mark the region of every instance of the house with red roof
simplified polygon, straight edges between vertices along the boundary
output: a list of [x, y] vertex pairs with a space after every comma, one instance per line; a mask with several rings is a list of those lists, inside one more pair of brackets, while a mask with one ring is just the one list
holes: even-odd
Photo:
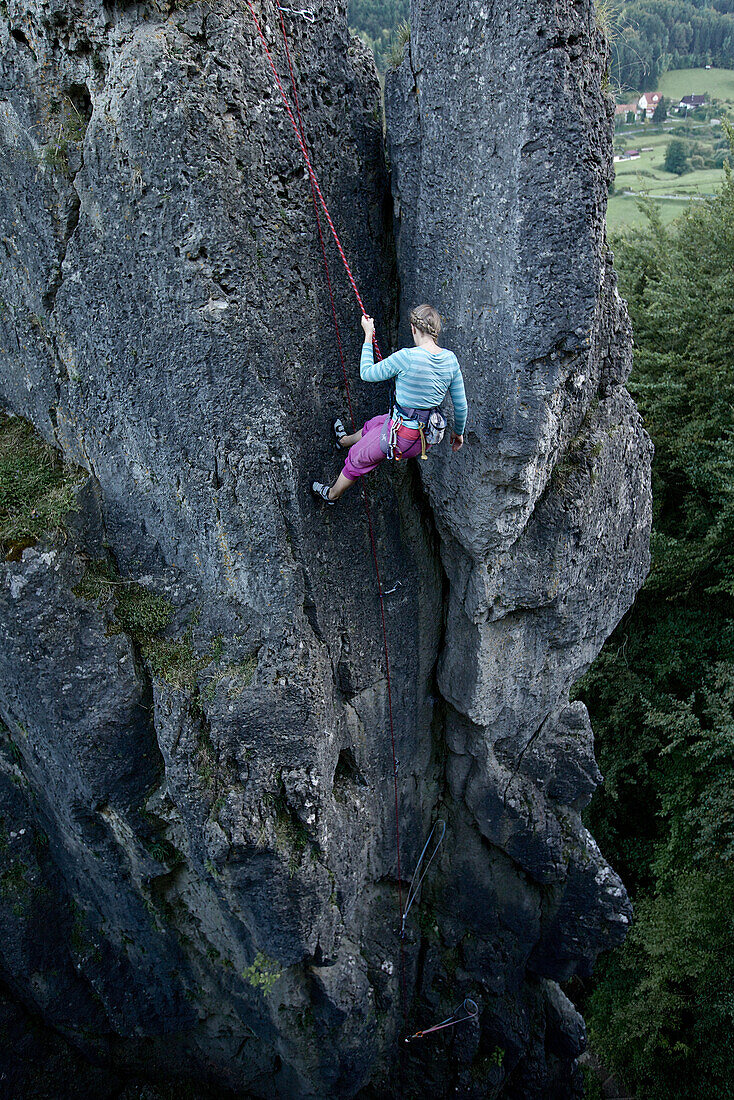
[[654, 112], [662, 97], [661, 93], [655, 92], [649, 92], [642, 95], [637, 103], [637, 107], [638, 111], [648, 118], [652, 118]]

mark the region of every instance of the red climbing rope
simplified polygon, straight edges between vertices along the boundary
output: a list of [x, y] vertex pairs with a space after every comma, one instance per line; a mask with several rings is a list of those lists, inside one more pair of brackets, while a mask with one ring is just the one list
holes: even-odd
[[[263, 31], [257, 17], [251, 0], [246, 1], [262, 44], [271, 70], [281, 95], [310, 175], [312, 186], [315, 190], [330, 228], [349, 280], [363, 315], [367, 316], [365, 308], [349, 264], [323, 195], [304, 140], [300, 131], [276, 68]], [[373, 337], [378, 359], [382, 358], [376, 339]], [[280, 13], [280, 7], [276, 0], [276, 5]]]
[[[356, 430], [349, 384], [319, 210], [319, 201], [322, 208], [362, 313], [366, 317], [364, 305], [319, 184], [307, 149], [305, 132], [285, 25], [279, 3], [275, 0], [278, 11], [298, 121], [294, 115], [252, 4], [250, 0], [246, 1], [292, 125], [309, 173], [313, 203], [336, 335], [339, 355], [352, 426], [352, 432]], [[401, 857], [400, 844], [398, 784], [397, 778], [398, 764], [396, 755], [389, 655], [384, 605], [384, 595], [379, 566], [375, 536], [366, 490], [362, 484], [363, 500], [368, 527], [379, 597], [385, 664], [389, 722], [392, 753], [395, 814], [398, 904], [401, 923], [403, 918]], [[407, 991], [404, 949], [401, 935], [399, 946], [400, 954], [400, 983], [402, 999], [403, 1015], [407, 1021]], [[377, 341], [373, 334], [374, 347], [378, 360], [382, 357]]]
[[[350, 418], [353, 432], [355, 431], [355, 420], [351, 402], [351, 396], [348, 381], [342, 341], [336, 310], [328, 260], [313, 175], [309, 174], [312, 198], [314, 211], [326, 277], [339, 357], [345, 386]], [[283, 14], [279, 4], [277, 4], [286, 56], [288, 65], [302, 143], [306, 147], [306, 139], [294, 71], [292, 63]]]

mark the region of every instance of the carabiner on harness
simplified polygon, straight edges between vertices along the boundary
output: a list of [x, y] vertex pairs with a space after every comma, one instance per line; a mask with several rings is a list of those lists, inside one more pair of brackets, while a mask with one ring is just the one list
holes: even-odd
[[450, 1017], [440, 1023], [426, 1029], [417, 1032], [410, 1036], [406, 1037], [404, 1041], [408, 1043], [414, 1040], [422, 1038], [446, 1028], [452, 1027], [465, 1022], [478, 1016], [478, 1006], [472, 999], [466, 998], [458, 1007]]
[[403, 423], [402, 417], [396, 414], [394, 409], [390, 418], [387, 458], [390, 460], [398, 460], [402, 457], [398, 444], [398, 440], [399, 430]]
[[[446, 823], [440, 819], [435, 822], [418, 860], [412, 877], [406, 900], [406, 906], [402, 916], [401, 933], [401, 940], [405, 935], [405, 927], [408, 914], [417, 897], [421, 885], [431, 865], [444, 838], [446, 830]], [[420, 874], [422, 863], [434, 835], [439, 828], [440, 834], [425, 866]]]

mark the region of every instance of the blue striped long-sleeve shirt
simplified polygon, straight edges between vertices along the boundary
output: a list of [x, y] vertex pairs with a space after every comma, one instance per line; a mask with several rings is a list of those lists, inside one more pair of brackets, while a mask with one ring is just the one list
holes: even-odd
[[372, 342], [365, 341], [362, 348], [360, 367], [360, 375], [363, 380], [374, 382], [396, 378], [396, 401], [405, 408], [427, 409], [441, 405], [448, 389], [454, 408], [454, 430], [457, 435], [463, 435], [467, 417], [467, 404], [463, 379], [456, 356], [449, 350], [441, 348], [433, 354], [418, 346], [402, 349], [375, 364]]

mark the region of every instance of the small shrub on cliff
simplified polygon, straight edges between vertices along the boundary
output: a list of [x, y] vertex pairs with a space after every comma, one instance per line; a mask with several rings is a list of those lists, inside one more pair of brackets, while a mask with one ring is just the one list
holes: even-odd
[[594, 10], [596, 26], [608, 44], [613, 44], [618, 36], [620, 21], [622, 15], [623, 3], [619, 0], [596, 0]]
[[264, 996], [268, 996], [272, 991], [276, 983], [282, 974], [282, 970], [276, 961], [269, 958], [262, 952], [258, 951], [252, 964], [242, 972], [242, 978], [254, 988], [260, 990]]
[[397, 26], [391, 41], [387, 57], [387, 69], [392, 70], [397, 69], [402, 63], [405, 53], [405, 48], [410, 42], [410, 35], [411, 33], [409, 21], [405, 20]]

